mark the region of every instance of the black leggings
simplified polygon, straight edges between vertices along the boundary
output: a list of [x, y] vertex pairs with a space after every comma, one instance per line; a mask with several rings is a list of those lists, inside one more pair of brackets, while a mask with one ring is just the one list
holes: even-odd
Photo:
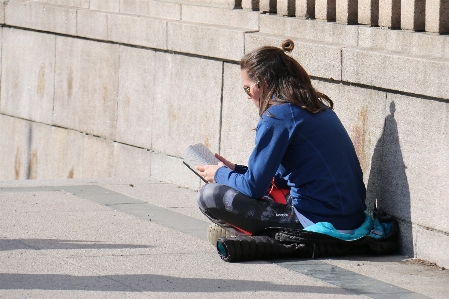
[[290, 195], [286, 195], [287, 205], [276, 203], [268, 197], [257, 199], [251, 198], [227, 186], [214, 183], [203, 185], [199, 192], [198, 202], [200, 210], [213, 222], [219, 224], [227, 224], [245, 231], [253, 235], [264, 234], [265, 231], [282, 228], [302, 229], [303, 228], [296, 216]]

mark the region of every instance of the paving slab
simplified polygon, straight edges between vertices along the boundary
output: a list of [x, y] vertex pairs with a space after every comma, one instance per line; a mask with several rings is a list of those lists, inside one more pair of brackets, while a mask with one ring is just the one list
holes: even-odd
[[258, 261], [237, 263], [224, 263], [206, 239], [205, 232], [209, 223], [196, 207], [197, 192], [151, 178], [111, 178], [107, 179], [82, 179], [7, 181], [0, 182], [0, 297], [11, 298], [38, 297], [95, 298], [220, 298], [231, 295], [238, 297], [271, 298], [281, 296], [287, 298], [362, 298], [447, 298], [449, 273], [436, 265], [425, 265], [398, 255], [377, 257], [369, 256], [349, 256], [344, 258]]

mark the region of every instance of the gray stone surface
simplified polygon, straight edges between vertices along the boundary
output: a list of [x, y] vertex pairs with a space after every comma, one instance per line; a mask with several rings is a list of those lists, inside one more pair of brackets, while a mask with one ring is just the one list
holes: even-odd
[[172, 51], [194, 54], [198, 55], [237, 61], [243, 56], [244, 50], [244, 37], [246, 30], [233, 27], [218, 26], [206, 25], [189, 22], [168, 22], [168, 44], [167, 48]]
[[59, 128], [2, 115], [1, 118], [1, 136], [12, 134], [13, 138], [2, 138], [0, 145], [1, 158], [0, 166], [1, 164], [0, 180], [11, 180], [18, 179], [22, 180], [31, 179], [66, 178], [75, 178], [82, 177], [82, 163], [83, 155], [84, 135], [76, 131]]
[[105, 12], [87, 9], [78, 9], [77, 12], [77, 36], [84, 37], [101, 40], [108, 40], [108, 17], [109, 13]]
[[221, 136], [220, 154], [230, 161], [237, 164], [247, 165], [248, 159], [254, 147], [255, 135], [255, 129], [259, 119], [259, 114], [258, 110], [244, 92], [242, 87], [240, 66], [236, 64], [230, 64], [226, 63], [224, 66], [224, 78], [223, 101]]
[[4, 4], [2, 5], [0, 5], [0, 24], [4, 24], [5, 22], [5, 13]]
[[358, 0], [358, 23], [360, 24], [364, 24], [372, 26], [376, 26], [378, 25], [379, 13], [379, 0]]
[[31, 122], [12, 117], [6, 116], [0, 113], [0, 136], [10, 136], [7, 138], [0, 138], [0, 180], [24, 180], [30, 177], [27, 177], [28, 165], [27, 167], [30, 145], [29, 131], [31, 130]]
[[418, 31], [423, 31], [425, 28], [425, 16], [426, 0], [401, 0], [401, 29], [411, 30]]
[[296, 9], [295, 6], [295, 0], [277, 0], [277, 14], [283, 16], [294, 16], [295, 14]]
[[399, 29], [401, 26], [401, 0], [379, 0], [379, 26], [394, 29]]
[[237, 8], [241, 8], [241, 6], [235, 5], [239, 3], [239, 1], [231, 0], [174, 0], [176, 1], [170, 0], [163, 0], [161, 1], [170, 2], [178, 2], [182, 4], [189, 4], [194, 5], [207, 6], [223, 8], [227, 8], [231, 9], [237, 7]]
[[82, 175], [85, 179], [86, 178], [112, 177], [114, 173], [114, 143], [109, 140], [89, 135], [84, 136], [83, 152]]
[[429, 32], [442, 33], [449, 33], [449, 18], [447, 18], [449, 11], [449, 2], [442, 0], [426, 0], [425, 15], [425, 31]]
[[23, 140], [22, 148], [27, 148], [27, 159], [26, 163], [27, 167], [26, 175], [30, 179], [70, 178], [78, 177], [82, 177], [82, 173], [80, 167], [85, 151], [83, 147], [84, 141], [84, 136], [76, 131], [67, 130], [33, 122], [28, 132], [29, 144]]
[[173, 55], [157, 52], [155, 59], [155, 67], [158, 71], [155, 75], [155, 80], [152, 133], [152, 149], [157, 152], [161, 152], [170, 156], [183, 157], [188, 146], [192, 144], [203, 143], [213, 151], [218, 151], [219, 138], [221, 99], [222, 62], [181, 55]]
[[311, 19], [315, 18], [315, 0], [296, 0], [295, 10], [295, 14], [297, 18], [306, 19]]
[[167, 49], [167, 21], [163, 19], [132, 15], [111, 13], [108, 16], [108, 36], [111, 41], [122, 43], [155, 48], [160, 49]]
[[[4, 100], [0, 102], [0, 112], [6, 114], [40, 122], [51, 124], [52, 122], [54, 87], [55, 49], [55, 36], [53, 35], [29, 31], [19, 30], [11, 28], [3, 28], [2, 48], [2, 81], [1, 96]], [[33, 50], [37, 48], [41, 49], [38, 52]]]
[[[416, 258], [428, 261], [432, 261], [439, 265], [449, 265], [449, 258], [447, 254], [444, 249], [449, 245], [449, 241], [447, 237], [447, 232], [436, 231], [429, 229], [425, 227], [416, 227], [416, 225], [413, 229], [413, 233], [416, 243], [415, 254]], [[437, 289], [443, 294], [447, 295], [447, 285], [446, 287]], [[438, 243], [438, 246], [434, 245]], [[437, 250], [442, 249], [444, 250]]]
[[241, 0], [241, 5], [243, 9], [252, 10], [259, 10], [259, 1], [257, 0]]
[[115, 142], [114, 145], [113, 175], [115, 177], [145, 177], [149, 178], [151, 174], [151, 153], [146, 149], [139, 148]]
[[107, 11], [114, 12], [119, 12], [120, 10], [120, 4], [121, 0], [90, 0], [90, 4], [89, 8], [95, 10]]
[[315, 18], [319, 20], [323, 20], [331, 22], [334, 22], [336, 19], [336, 0], [315, 0]]
[[[336, 298], [384, 298], [389, 296], [417, 298], [445, 298], [449, 274], [435, 266], [426, 266], [406, 260], [404, 256], [352, 256], [328, 259], [279, 260], [227, 264], [219, 259], [215, 249], [202, 237], [198, 237], [188, 229], [175, 225], [181, 223], [178, 218], [186, 219], [183, 215], [165, 207], [195, 206], [195, 195], [189, 190], [151, 180], [135, 181], [135, 187], [128, 186], [131, 179], [103, 180], [74, 180], [54, 181], [54, 188], [49, 181], [1, 182], [1, 195], [0, 208], [3, 212], [0, 222], [2, 229], [0, 236], [0, 297], [64, 297], [75, 298], [89, 296], [95, 298], [144, 298], [148, 297], [167, 298], [222, 298], [231, 294], [240, 297], [249, 295], [258, 298], [271, 298], [276, 297], [297, 298], [299, 292], [305, 298], [331, 297]], [[124, 205], [114, 204], [114, 200], [128, 196], [129, 201], [159, 201], [164, 205], [152, 207], [164, 215], [166, 219], [149, 218], [134, 211], [124, 209]], [[205, 218], [200, 225], [208, 225]], [[191, 223], [199, 223], [197, 219], [192, 219]], [[133, 204], [128, 204], [126, 208], [132, 209]], [[186, 203], [179, 204], [179, 198]]]
[[[295, 48], [292, 53], [293, 57], [298, 60], [305, 69], [310, 75], [325, 78], [332, 78], [336, 80], [341, 80], [341, 48], [339, 45], [305, 41], [300, 39], [292, 38], [295, 43]], [[281, 36], [277, 36], [259, 33], [254, 33], [246, 35], [246, 41], [245, 48], [248, 52], [256, 48], [267, 45], [280, 47], [285, 38]]]
[[449, 158], [447, 149], [449, 145], [448, 131], [449, 107], [448, 103], [392, 94], [388, 94], [386, 103], [387, 107], [387, 112], [383, 143], [383, 149], [382, 176], [384, 181], [383, 186], [383, 202], [391, 213], [402, 219], [408, 220], [423, 227], [430, 227], [445, 233], [449, 233], [449, 222], [441, 220], [449, 216], [447, 209], [449, 203], [447, 185], [449, 177]]
[[[152, 127], [154, 89], [154, 77], [157, 70], [155, 67], [155, 52], [151, 50], [120, 46], [120, 57], [119, 86], [117, 112], [117, 128], [115, 140], [124, 143], [148, 149], [152, 149]], [[157, 107], [155, 111], [159, 111]]]
[[347, 24], [357, 24], [358, 22], [358, 8], [357, 1], [349, 0], [336, 0], [336, 20], [338, 23]]
[[[177, 20], [181, 19], [181, 5], [178, 3], [165, 2], [150, 0], [120, 0], [120, 12], [125, 13], [141, 15], [160, 18]], [[184, 5], [183, 8], [184, 9], [189, 5]]]
[[[71, 6], [83, 8], [89, 8], [90, 0], [39, 0], [38, 2], [53, 4], [64, 6]], [[22, 0], [18, 0], [20, 1]], [[125, 0], [127, 1], [129, 0]]]
[[[168, 156], [162, 153], [152, 153], [151, 158], [151, 177], [157, 179], [162, 180], [168, 182], [176, 182], [177, 185], [195, 190], [199, 189], [201, 185], [201, 179], [197, 176], [183, 164], [182, 158]], [[195, 165], [191, 165], [192, 169]]]
[[276, 13], [277, 7], [277, 0], [260, 0], [259, 3], [259, 10], [263, 13]]
[[74, 7], [53, 5], [45, 3], [22, 1], [9, 1], [5, 8], [5, 24], [12, 26], [15, 26], [59, 33], [72, 35], [76, 35], [76, 8]]
[[56, 51], [55, 84], [59, 87], [55, 90], [54, 113], [53, 118], [54, 124], [79, 131], [111, 139], [115, 137], [116, 129], [119, 56], [119, 46], [113, 44], [96, 42], [87, 40], [58, 36], [56, 40]]
[[446, 58], [430, 58], [418, 56], [407, 56], [394, 52], [370, 49], [365, 49], [343, 48], [342, 69], [343, 80], [349, 82], [367, 84], [373, 86], [412, 93], [439, 98], [447, 98], [449, 85], [446, 84], [446, 80], [449, 69], [449, 64]]
[[264, 33], [281, 36], [298, 38], [307, 41], [311, 40], [326, 43], [331, 43], [357, 46], [358, 30], [357, 26], [350, 26], [329, 22], [325, 22], [295, 18], [287, 18], [278, 16], [266, 15], [260, 15], [260, 33]]
[[232, 27], [245, 28], [251, 30], [259, 30], [259, 15], [256, 13], [243, 10], [232, 10], [224, 8], [219, 8], [202, 6], [186, 5], [182, 5], [182, 20], [189, 22], [209, 24]]
[[406, 54], [408, 53], [416, 55], [424, 56], [449, 58], [449, 36], [440, 36], [432, 34], [422, 33], [418, 33], [402, 30], [386, 30], [378, 28], [360, 27], [359, 30], [359, 46], [365, 48], [376, 48], [399, 52]]

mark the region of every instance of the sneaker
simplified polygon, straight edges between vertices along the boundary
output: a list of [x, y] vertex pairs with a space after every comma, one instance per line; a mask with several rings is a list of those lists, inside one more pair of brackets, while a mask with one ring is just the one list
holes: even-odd
[[242, 232], [241, 232], [230, 226], [221, 226], [217, 224], [214, 223], [207, 228], [207, 237], [209, 241], [214, 247], [217, 246], [217, 240], [220, 238], [229, 238], [244, 235], [246, 235]]

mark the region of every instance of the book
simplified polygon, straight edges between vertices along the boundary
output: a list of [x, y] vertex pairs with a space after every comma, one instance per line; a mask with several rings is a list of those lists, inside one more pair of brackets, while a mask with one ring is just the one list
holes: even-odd
[[202, 177], [201, 177], [193, 167], [196, 165], [217, 165], [220, 161], [215, 157], [214, 153], [209, 150], [204, 144], [198, 143], [200, 144], [191, 145], [187, 148], [184, 157], [184, 162], [183, 160], [184, 165], [188, 167], [192, 171], [206, 183], [209, 183]]

